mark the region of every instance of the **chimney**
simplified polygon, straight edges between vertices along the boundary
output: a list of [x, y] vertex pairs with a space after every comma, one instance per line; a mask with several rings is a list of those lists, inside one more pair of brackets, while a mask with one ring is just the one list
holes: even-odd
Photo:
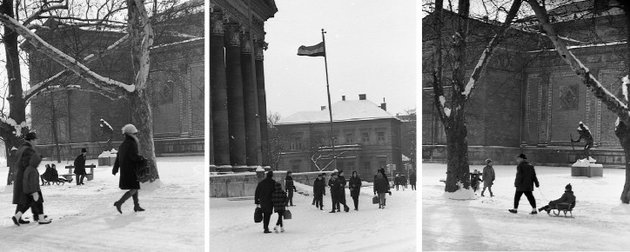
[[359, 94], [359, 100], [366, 100], [366, 94]]
[[326, 108], [326, 106], [320, 106], [321, 111], [324, 111]]
[[346, 96], [344, 95], [342, 95], [342, 101], [345, 101], [346, 100]]
[[384, 110], [385, 111], [387, 111], [386, 102], [385, 103], [385, 98], [383, 98], [383, 103], [381, 103], [380, 108]]

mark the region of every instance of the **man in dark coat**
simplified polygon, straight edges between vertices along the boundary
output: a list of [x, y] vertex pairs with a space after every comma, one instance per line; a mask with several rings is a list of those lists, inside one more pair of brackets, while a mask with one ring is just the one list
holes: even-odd
[[340, 212], [340, 206], [338, 197], [339, 197], [340, 192], [341, 188], [341, 184], [339, 182], [337, 172], [333, 172], [329, 181], [328, 184], [330, 188], [330, 191], [332, 203], [332, 209], [330, 213]]
[[87, 151], [86, 148], [82, 148], [81, 153], [81, 154], [76, 157], [74, 161], [74, 165], [75, 169], [74, 168], [74, 173], [76, 176], [76, 184], [79, 185], [84, 185], [83, 180], [85, 177], [86, 173], [85, 169], [86, 155]]
[[323, 173], [318, 175], [317, 179], [314, 181], [313, 186], [313, 191], [315, 203], [315, 206], [323, 210], [323, 195], [325, 195], [325, 186], [326, 186], [324, 177], [326, 173]]
[[410, 173], [409, 181], [412, 190], [416, 190], [416, 175], [415, 171], [412, 171], [411, 175]]
[[[39, 157], [39, 155], [34, 148], [37, 143], [37, 136], [35, 132], [30, 132], [25, 135], [24, 142], [17, 151], [15, 155], [15, 161], [14, 166], [16, 170], [15, 173], [13, 187], [13, 198], [12, 203], [17, 205], [15, 210], [14, 223], [19, 226], [19, 224], [28, 224], [29, 222], [22, 219], [22, 215], [30, 208], [30, 202], [27, 195], [23, 191], [24, 186], [23, 185], [24, 172], [29, 165], [32, 158], [35, 156]], [[31, 211], [36, 217], [36, 212], [32, 208]]]
[[138, 147], [139, 143], [137, 136], [138, 131], [135, 126], [131, 124], [127, 124], [121, 129], [125, 138], [119, 147], [119, 150], [113, 167], [112, 174], [115, 175], [120, 170], [119, 188], [123, 190], [129, 190], [119, 199], [121, 200], [115, 202], [114, 205], [119, 213], [122, 213], [121, 207], [124, 202], [131, 197], [133, 198], [134, 206], [134, 212], [145, 211], [139, 205], [138, 191], [140, 187], [136, 173], [139, 166], [144, 165], [144, 158], [139, 153], [139, 149]]
[[351, 196], [353, 200], [354, 206], [354, 210], [358, 212], [358, 207], [359, 203], [358, 201], [361, 187], [362, 183], [356, 171], [353, 171], [351, 177], [349, 181], [349, 188]]
[[533, 186], [539, 187], [539, 182], [536, 176], [535, 170], [533, 166], [527, 162], [527, 157], [521, 153], [517, 158], [518, 163], [516, 176], [515, 183], [516, 190], [514, 200], [514, 208], [508, 211], [512, 213], [517, 213], [519, 202], [522, 194], [525, 194], [529, 202], [532, 207], [532, 212], [529, 214], [537, 214], [536, 203], [535, 199], [532, 193], [533, 191]]
[[344, 207], [344, 211], [347, 212], [349, 211], [349, 208], [346, 203], [345, 192], [345, 187], [347, 182], [344, 176], [342, 175], [344, 174], [343, 170], [340, 170], [339, 172], [338, 179], [340, 186], [339, 194], [337, 198], [338, 199], [338, 203], [342, 204]]
[[292, 193], [297, 191], [293, 181], [292, 176], [291, 178], [292, 172], [290, 171], [288, 171], [286, 176], [285, 179], [285, 187], [288, 194], [288, 198], [287, 205], [294, 206], [292, 202], [293, 195], [294, 194]]
[[271, 233], [268, 228], [270, 219], [273, 209], [273, 204], [272, 197], [276, 183], [273, 179], [273, 173], [274, 172], [270, 171], [266, 173], [266, 178], [259, 182], [256, 188], [255, 193], [255, 203], [257, 207], [262, 209], [263, 217], [264, 233]]

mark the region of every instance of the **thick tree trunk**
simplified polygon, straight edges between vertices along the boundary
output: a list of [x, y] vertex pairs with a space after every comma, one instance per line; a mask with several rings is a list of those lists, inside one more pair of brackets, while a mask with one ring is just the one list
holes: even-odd
[[463, 118], [459, 120], [454, 120], [451, 125], [451, 127], [446, 129], [447, 145], [447, 174], [445, 192], [454, 192], [460, 189], [460, 184], [464, 188], [469, 188], [470, 181], [469, 180], [468, 148], [467, 139], [467, 130]]
[[138, 129], [138, 136], [140, 153], [147, 159], [149, 164], [151, 177], [150, 182], [160, 178], [159, 177], [156, 162], [153, 134], [153, 122], [151, 109], [149, 99], [144, 91], [139, 90], [127, 96], [130, 102], [132, 122]]
[[619, 140], [624, 150], [626, 163], [625, 165], [626, 167], [625, 182], [624, 187], [621, 194], [620, 199], [624, 204], [630, 204], [630, 128], [626, 126], [626, 124], [622, 122], [615, 128], [615, 133]]

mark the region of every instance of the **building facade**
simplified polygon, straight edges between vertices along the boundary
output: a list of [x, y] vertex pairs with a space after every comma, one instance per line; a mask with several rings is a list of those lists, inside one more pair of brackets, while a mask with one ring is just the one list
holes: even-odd
[[345, 170], [349, 177], [351, 172], [356, 170], [364, 179], [371, 180], [377, 169], [390, 167], [402, 172], [401, 133], [401, 124], [400, 120], [386, 111], [386, 104], [384, 103], [379, 106], [366, 99], [366, 95], [362, 94], [358, 100], [346, 100], [344, 95], [341, 101], [332, 104], [333, 121], [332, 130], [334, 138], [334, 155], [338, 157], [334, 161], [330, 135], [331, 129], [328, 108], [322, 107], [320, 111], [311, 111], [299, 112], [282, 119], [275, 125], [282, 136], [282, 142], [283, 150], [280, 155], [279, 167], [296, 172], [306, 172], [322, 170], [330, 171], [334, 169]]

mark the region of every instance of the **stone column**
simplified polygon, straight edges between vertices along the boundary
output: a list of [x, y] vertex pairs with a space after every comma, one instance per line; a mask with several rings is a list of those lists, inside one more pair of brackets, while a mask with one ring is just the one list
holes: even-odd
[[224, 172], [231, 171], [229, 136], [227, 93], [226, 70], [224, 53], [224, 33], [222, 17], [214, 12], [211, 19], [210, 61], [210, 75], [211, 125], [212, 129], [211, 136], [211, 150], [214, 151], [210, 153], [214, 160], [214, 164], [218, 171]]
[[245, 110], [246, 145], [246, 161], [249, 169], [253, 171], [262, 166], [261, 160], [262, 158], [260, 136], [260, 126], [259, 117], [256, 75], [254, 64], [254, 49], [248, 31], [242, 36], [241, 45], [241, 65], [243, 81], [243, 91]]
[[230, 140], [229, 145], [231, 165], [234, 172], [241, 172], [247, 170], [246, 163], [246, 145], [245, 124], [244, 109], [243, 86], [240, 53], [241, 55], [240, 36], [240, 25], [235, 23], [226, 24], [226, 61], [227, 85], [229, 132]]
[[268, 132], [267, 124], [266, 103], [265, 83], [264, 74], [264, 51], [267, 47], [267, 43], [262, 40], [255, 42], [255, 60], [256, 76], [257, 86], [259, 118], [261, 135], [261, 140], [262, 164], [265, 169], [270, 168], [270, 164]]

